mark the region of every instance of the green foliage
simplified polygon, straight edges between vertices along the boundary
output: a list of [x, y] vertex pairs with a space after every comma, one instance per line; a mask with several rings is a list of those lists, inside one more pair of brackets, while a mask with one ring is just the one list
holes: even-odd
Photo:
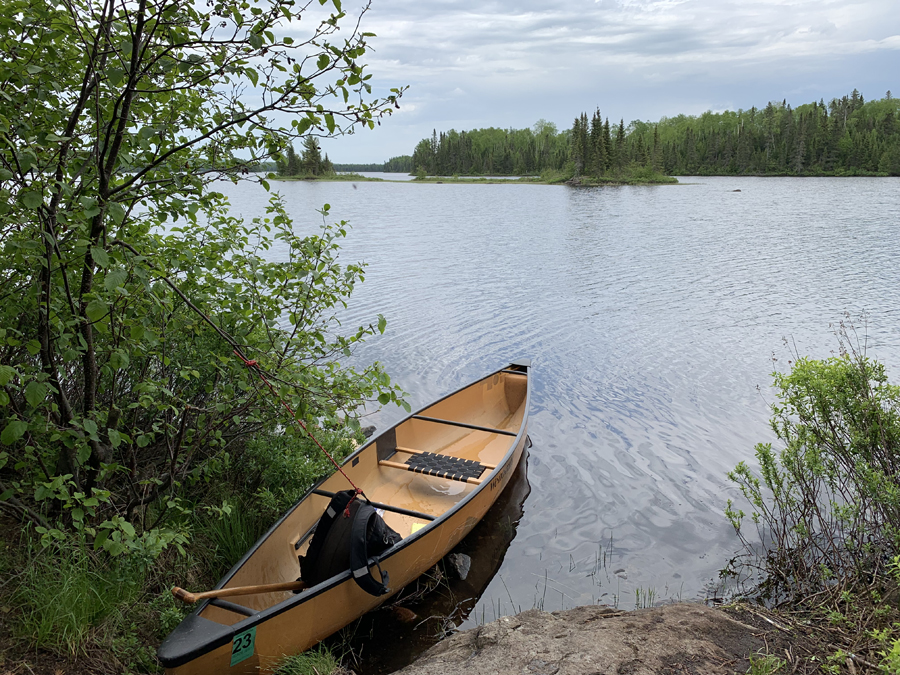
[[[384, 332], [384, 317], [357, 328], [341, 329], [335, 316], [364, 274], [363, 265], [338, 263], [339, 242], [349, 231], [346, 223], [330, 224], [326, 204], [320, 233], [300, 238], [277, 196], [270, 201], [266, 216], [248, 223], [229, 215], [227, 200], [210, 188], [222, 176], [236, 181], [250, 168], [311, 131], [332, 135], [374, 125], [397, 104], [399, 88], [383, 99], [370, 99], [371, 85], [361, 63], [370, 35], [353, 28], [338, 40], [333, 39], [345, 17], [338, 1], [320, 24], [312, 23], [302, 44], [283, 34], [288, 22], [302, 15], [291, 0], [199, 5], [172, 0], [156, 3], [78, 1], [57, 5], [29, 0], [0, 0], [0, 41], [7, 58], [0, 66], [0, 299], [0, 502], [10, 511], [35, 523], [43, 544], [83, 541], [92, 554], [134, 558], [142, 566], [171, 545], [184, 550], [200, 488], [234, 448], [250, 438], [282, 428], [293, 438], [300, 434], [278, 400], [286, 401], [308, 425], [350, 437], [357, 426], [353, 412], [365, 401], [404, 403], [379, 364], [354, 371], [341, 363], [364, 338]], [[235, 345], [271, 377], [274, 394], [232, 353]], [[272, 125], [272, 116], [293, 121], [288, 129]]]
[[[876, 567], [882, 556], [895, 554], [900, 548], [900, 483], [898, 477], [900, 442], [900, 388], [888, 383], [883, 366], [843, 343], [840, 355], [824, 360], [798, 358], [788, 373], [773, 373], [779, 401], [772, 406], [772, 429], [785, 448], [776, 454], [769, 443], [756, 446], [759, 476], [742, 462], [729, 475], [753, 507], [752, 518], [767, 543], [769, 554], [765, 569], [774, 591], [807, 594], [830, 587], [834, 578], [851, 578]], [[727, 514], [740, 534], [743, 515], [729, 505]]]
[[330, 675], [340, 668], [340, 661], [327, 649], [323, 645], [317, 648], [298, 655], [285, 656], [274, 673], [278, 675]]
[[208, 553], [203, 562], [211, 569], [211, 578], [219, 577], [232, 567], [243, 556], [274, 521], [267, 521], [248, 504], [243, 501], [239, 501], [234, 504], [226, 504], [226, 508], [218, 510], [199, 511], [195, 514], [197, 531], [200, 539], [204, 540]]
[[818, 627], [814, 660], [824, 672], [842, 672], [859, 654], [880, 655], [886, 672], [897, 672], [900, 626], [897, 600], [900, 584], [900, 388], [888, 382], [884, 367], [866, 356], [852, 330], [840, 324], [838, 355], [822, 360], [795, 357], [788, 373], [773, 373], [778, 400], [772, 405], [772, 429], [783, 447], [777, 452], [770, 443], [756, 445], [757, 471], [742, 461], [729, 475], [748, 501], [759, 544], [742, 529], [747, 516], [729, 500], [725, 512], [744, 544], [746, 554], [735, 560], [726, 575], [750, 571], [755, 577], [757, 595], [771, 602], [788, 603], [794, 613], [800, 610]]
[[45, 648], [73, 655], [81, 654], [93, 631], [122, 605], [132, 601], [139, 595], [146, 571], [140, 566], [99, 558], [73, 538], [47, 548], [36, 547], [29, 542], [23, 558], [23, 570], [12, 597], [20, 612], [13, 624], [15, 632], [36, 647]]
[[630, 158], [639, 154], [639, 142], [645, 153], [648, 147], [664, 173], [678, 175], [847, 175], [900, 174], [900, 101], [891, 97], [866, 102], [855, 89], [852, 94], [834, 99], [828, 104], [821, 100], [793, 108], [784, 101], [768, 103], [764, 108], [717, 113], [707, 112], [697, 117], [681, 115], [662, 119], [656, 124], [635, 121], [629, 125], [626, 145]]
[[783, 660], [771, 655], [751, 654], [749, 658], [751, 665], [747, 672], [748, 675], [773, 675], [781, 671], [787, 663]]
[[416, 174], [449, 176], [454, 174], [465, 175], [527, 175], [540, 173], [546, 169], [562, 169], [567, 159], [568, 131], [558, 133], [554, 125], [541, 121], [532, 129], [519, 130], [490, 128], [458, 132], [454, 130], [439, 133], [435, 130], [431, 138], [421, 140], [414, 150], [410, 164], [416, 167]]

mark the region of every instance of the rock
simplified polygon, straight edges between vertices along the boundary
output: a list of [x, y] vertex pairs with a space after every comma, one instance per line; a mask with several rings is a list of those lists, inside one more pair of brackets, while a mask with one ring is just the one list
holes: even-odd
[[376, 430], [376, 428], [373, 424], [369, 426], [363, 427], [362, 426], [361, 431], [363, 435], [366, 439], [370, 438]]
[[418, 615], [407, 607], [395, 606], [390, 611], [397, 620], [403, 623], [410, 623], [418, 619]]
[[[497, 675], [569, 675], [629, 673], [636, 675], [664, 673], [700, 673], [712, 675], [746, 671], [749, 666], [748, 656], [766, 645], [763, 629], [752, 627], [733, 618], [724, 611], [694, 604], [677, 604], [625, 613], [600, 606], [586, 606], [552, 614], [531, 610], [453, 635], [434, 646], [412, 664], [400, 671], [400, 675], [467, 675], [471, 673], [489, 673]], [[781, 638], [768, 635], [770, 648]]]
[[471, 568], [472, 559], [468, 555], [460, 553], [451, 553], [446, 558], [449, 565], [459, 579], [464, 580], [466, 579]]

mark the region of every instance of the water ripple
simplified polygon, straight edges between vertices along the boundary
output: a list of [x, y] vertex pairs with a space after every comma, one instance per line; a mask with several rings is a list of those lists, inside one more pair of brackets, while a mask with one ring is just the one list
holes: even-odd
[[[654, 589], [658, 597], [696, 597], [738, 546], [722, 511], [726, 499], [738, 497], [725, 475], [738, 461], [751, 458], [754, 443], [771, 440], [766, 405], [771, 371], [789, 358], [781, 340], [790, 335], [803, 353], [823, 358], [836, 346], [828, 327], [846, 312], [869, 311], [868, 352], [884, 361], [892, 374], [900, 364], [900, 256], [898, 179], [824, 179], [694, 178], [691, 185], [573, 190], [562, 187], [506, 185], [286, 184], [279, 186], [300, 231], [314, 231], [322, 221], [313, 210], [328, 201], [335, 219], [348, 219], [353, 227], [341, 253], [346, 261], [367, 261], [367, 277], [341, 318], [348, 327], [368, 323], [380, 312], [388, 318], [388, 333], [367, 343], [356, 356], [362, 363], [378, 359], [409, 393], [412, 405], [423, 404], [516, 356], [532, 357], [537, 375], [531, 425], [530, 494], [521, 523], [498, 576], [481, 601], [491, 607], [509, 592], [523, 609], [542, 599], [550, 609], [617, 597], [622, 607], [637, 589]], [[260, 189], [224, 186], [246, 216], [261, 213], [266, 198]], [[388, 409], [371, 416], [383, 427], [402, 417], [400, 410]]]

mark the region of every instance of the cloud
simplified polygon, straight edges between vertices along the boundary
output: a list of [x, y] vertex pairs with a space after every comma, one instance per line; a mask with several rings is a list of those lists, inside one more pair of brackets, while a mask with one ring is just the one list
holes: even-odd
[[[381, 86], [411, 85], [400, 106], [410, 103], [413, 108], [381, 127], [386, 138], [464, 124], [476, 126], [528, 126], [541, 116], [565, 127], [576, 114], [597, 104], [609, 108], [611, 115], [645, 119], [682, 112], [676, 106], [716, 105], [717, 100], [750, 108], [804, 87], [825, 98], [842, 95], [847, 87], [871, 88], [866, 95], [879, 97], [889, 88], [900, 89], [894, 74], [900, 49], [900, 17], [895, 0], [624, 0], [523, 0], [516, 2], [445, 0], [376, 0], [363, 25], [378, 35], [366, 60]], [[390, 154], [412, 151], [397, 147]]]

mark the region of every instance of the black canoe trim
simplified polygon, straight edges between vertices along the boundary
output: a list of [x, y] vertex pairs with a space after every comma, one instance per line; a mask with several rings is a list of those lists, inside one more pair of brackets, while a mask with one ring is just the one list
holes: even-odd
[[414, 414], [411, 418], [418, 420], [460, 427], [496, 434], [512, 436], [518, 436], [517, 432], [476, 425], [460, 422], [447, 420]]
[[[377, 502], [366, 499], [366, 502], [375, 508], [430, 521], [436, 520], [436, 516], [417, 511], [407, 509]], [[316, 488], [310, 493], [325, 497], [333, 498], [336, 493]]]
[[[210, 601], [205, 600], [169, 635], [159, 649], [158, 656], [164, 668], [174, 668], [189, 662], [231, 641], [235, 634], [273, 618], [350, 579], [352, 575], [349, 570], [308, 589], [283, 602], [265, 609], [231, 626], [225, 626], [198, 616]], [[450, 518], [489, 484], [489, 477], [509, 462], [519, 444], [527, 438], [527, 425], [531, 402], [532, 384], [530, 359], [522, 359], [509, 365], [525, 368], [528, 375], [525, 412], [519, 431], [507, 452], [481, 484], [477, 486], [455, 505], [436, 518], [428, 516], [437, 523]], [[320, 485], [332, 476], [322, 477], [314, 487], [304, 495], [258, 540], [217, 584], [216, 590], [224, 587], [271, 533], [275, 531], [310, 494], [318, 491]], [[383, 561], [428, 533], [430, 525], [413, 533], [371, 560], [371, 564]], [[459, 393], [469, 387], [501, 373], [504, 369], [499, 370], [466, 384], [423, 407], [423, 411]], [[360, 447], [340, 465], [346, 465], [381, 437], [414, 416], [411, 414]]]

